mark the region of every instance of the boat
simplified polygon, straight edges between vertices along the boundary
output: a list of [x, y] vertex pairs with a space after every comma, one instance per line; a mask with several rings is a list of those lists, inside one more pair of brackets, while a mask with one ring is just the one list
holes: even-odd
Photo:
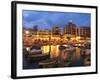
[[86, 42], [84, 45], [84, 46], [81, 50], [81, 58], [82, 56], [84, 66], [89, 66], [91, 63], [91, 46], [90, 42]]
[[67, 47], [60, 45], [62, 46], [59, 46], [60, 53], [59, 54], [59, 62], [58, 60], [59, 65], [65, 67], [63, 66], [67, 67], [65, 66], [70, 66], [72, 62], [73, 58], [73, 54], [75, 51], [74, 52], [75, 48], [71, 45], [67, 45]]
[[41, 51], [41, 46], [35, 45], [33, 45], [28, 52], [27, 57], [27, 59], [33, 61], [37, 61], [44, 60], [50, 58], [50, 54], [48, 53], [43, 53], [42, 49]]

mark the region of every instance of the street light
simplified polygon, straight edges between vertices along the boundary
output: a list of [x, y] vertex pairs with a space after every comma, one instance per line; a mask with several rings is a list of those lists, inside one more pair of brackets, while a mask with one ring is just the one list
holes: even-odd
[[29, 34], [29, 31], [26, 30], [25, 33], [28, 34]]
[[28, 51], [30, 51], [30, 48], [28, 47], [25, 49]]

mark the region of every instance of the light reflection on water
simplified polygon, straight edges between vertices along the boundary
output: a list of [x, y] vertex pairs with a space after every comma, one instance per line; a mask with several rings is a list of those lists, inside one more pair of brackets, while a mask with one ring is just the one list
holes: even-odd
[[[51, 59], [53, 57], [58, 57], [59, 53], [59, 46], [61, 45], [45, 45], [47, 46], [42, 46], [42, 48], [41, 48], [43, 52], [43, 53], [48, 54], [50, 51], [50, 55]], [[73, 55], [75, 59], [79, 59], [80, 57], [80, 48], [76, 47], [75, 46], [76, 50], [77, 51], [73, 52], [74, 54]], [[66, 46], [68, 45], [63, 45]]]

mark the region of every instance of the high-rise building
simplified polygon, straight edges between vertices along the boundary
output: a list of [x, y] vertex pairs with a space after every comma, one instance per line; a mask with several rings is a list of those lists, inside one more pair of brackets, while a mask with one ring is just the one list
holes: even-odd
[[64, 34], [67, 34], [76, 35], [76, 26], [71, 20], [64, 28]]
[[84, 26], [77, 27], [72, 21], [72, 19], [64, 28], [64, 34], [77, 36], [84, 37], [90, 37], [91, 33], [90, 27]]
[[60, 27], [56, 26], [55, 25], [52, 29], [52, 34], [55, 35], [60, 35], [61, 34], [61, 30]]
[[33, 30], [34, 32], [38, 31], [38, 26], [36, 25], [37, 26], [33, 26]]
[[85, 37], [90, 37], [91, 36], [91, 32], [90, 27], [83, 26], [83, 27], [78, 28], [78, 30], [79, 28], [78, 33], [79, 31], [78, 36]]

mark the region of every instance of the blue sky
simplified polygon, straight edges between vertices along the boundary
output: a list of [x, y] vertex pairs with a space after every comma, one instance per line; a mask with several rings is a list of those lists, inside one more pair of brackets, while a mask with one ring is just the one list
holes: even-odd
[[78, 27], [83, 26], [90, 26], [91, 22], [90, 24], [91, 16], [89, 13], [79, 13], [65, 12], [55, 12], [41, 11], [37, 11], [27, 10], [23, 10], [23, 15], [22, 13], [23, 19], [23, 27], [28, 28], [32, 28], [34, 26], [38, 26], [38, 28], [43, 29], [50, 29], [54, 26], [60, 26], [58, 27], [64, 28], [65, 26], [65, 24], [66, 26], [71, 19], [75, 25], [76, 24]]

